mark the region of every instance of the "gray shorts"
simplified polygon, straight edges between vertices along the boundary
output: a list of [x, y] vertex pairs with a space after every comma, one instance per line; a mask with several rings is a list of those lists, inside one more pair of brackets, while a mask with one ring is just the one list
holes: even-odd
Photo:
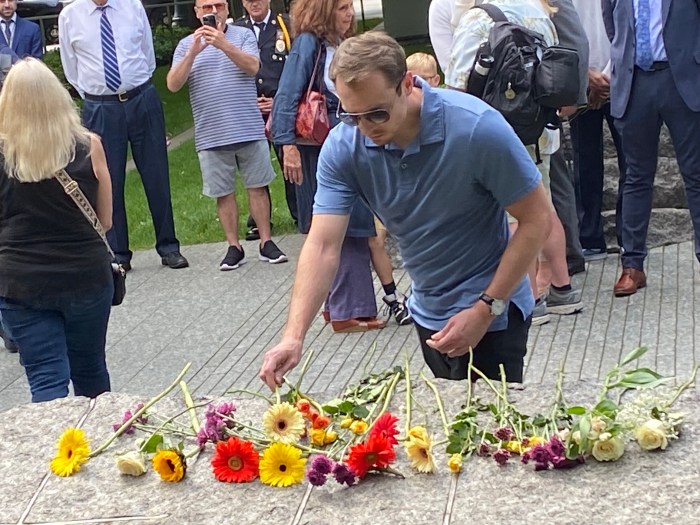
[[266, 186], [274, 179], [275, 173], [272, 167], [269, 146], [265, 139], [198, 151], [198, 156], [202, 175], [203, 187], [202, 193], [206, 196], [216, 198], [235, 193], [236, 184], [235, 176], [238, 171], [246, 188], [258, 188]]

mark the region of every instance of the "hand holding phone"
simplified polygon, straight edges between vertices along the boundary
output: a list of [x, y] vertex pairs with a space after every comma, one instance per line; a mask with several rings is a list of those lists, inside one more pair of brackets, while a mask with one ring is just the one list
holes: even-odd
[[202, 25], [211, 27], [216, 29], [217, 28], [217, 24], [216, 15], [214, 14], [205, 14], [201, 19]]

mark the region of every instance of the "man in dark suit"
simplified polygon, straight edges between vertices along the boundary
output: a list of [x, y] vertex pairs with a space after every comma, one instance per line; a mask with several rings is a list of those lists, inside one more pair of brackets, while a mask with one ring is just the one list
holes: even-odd
[[[258, 94], [258, 106], [266, 123], [272, 109], [272, 101], [277, 91], [280, 77], [291, 46], [291, 24], [287, 14], [278, 14], [270, 10], [270, 0], [244, 0], [243, 3], [248, 15], [236, 21], [236, 25], [247, 27], [255, 32], [260, 52], [261, 66], [256, 77], [256, 82]], [[288, 208], [295, 223], [297, 222], [297, 210], [294, 184], [285, 180], [285, 194]], [[249, 230], [246, 236], [246, 240], [255, 240], [259, 238], [256, 225], [253, 219], [249, 216], [248, 223]], [[283, 159], [282, 148], [273, 145], [279, 164], [283, 166]]]
[[17, 16], [16, 14], [17, 6], [17, 0], [0, 0], [0, 44], [4, 44], [10, 47], [19, 58], [23, 58], [29, 55], [40, 60], [43, 56], [43, 46], [39, 26], [35, 23]]
[[622, 137], [622, 146], [627, 166], [622, 203], [622, 274], [614, 288], [615, 296], [628, 296], [647, 285], [643, 265], [647, 254], [646, 239], [652, 204], [653, 185], [657, 164], [657, 151], [661, 124], [665, 123], [669, 129], [685, 185], [688, 204], [695, 232], [695, 254], [700, 261], [700, 88], [700, 0], [602, 0], [603, 15], [607, 33], [612, 43], [611, 109]]

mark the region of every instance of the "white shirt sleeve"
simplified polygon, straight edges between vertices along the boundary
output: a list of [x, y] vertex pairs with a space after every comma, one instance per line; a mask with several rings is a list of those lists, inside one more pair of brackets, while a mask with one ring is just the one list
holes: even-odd
[[430, 5], [428, 14], [429, 32], [431, 43], [439, 64], [443, 72], [447, 69], [453, 37], [452, 27], [451, 23], [454, 0], [432, 0]]
[[70, 34], [69, 29], [70, 25], [67, 21], [66, 13], [62, 13], [59, 17], [59, 45], [62, 68], [67, 81], [76, 88], [82, 97], [84, 95], [79, 88], [78, 83], [77, 58], [74, 51], [70, 43]]

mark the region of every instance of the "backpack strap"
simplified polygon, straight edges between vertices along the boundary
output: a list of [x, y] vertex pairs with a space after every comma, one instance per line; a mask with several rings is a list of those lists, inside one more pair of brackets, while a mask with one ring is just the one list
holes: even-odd
[[507, 22], [509, 21], [502, 11], [496, 6], [487, 2], [486, 4], [482, 4], [473, 6], [473, 8], [481, 9], [485, 11], [494, 22]]

